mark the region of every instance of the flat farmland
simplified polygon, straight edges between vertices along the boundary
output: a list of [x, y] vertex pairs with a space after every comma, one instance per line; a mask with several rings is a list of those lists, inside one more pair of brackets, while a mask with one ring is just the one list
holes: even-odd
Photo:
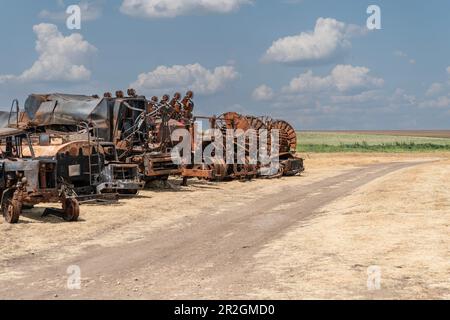
[[301, 152], [411, 152], [450, 151], [450, 131], [334, 131], [303, 131], [298, 133], [298, 151]]
[[359, 131], [339, 131], [343, 133], [354, 134], [379, 135], [399, 136], [414, 137], [442, 138], [450, 138], [450, 130], [387, 130], [383, 131], [371, 130], [363, 130]]

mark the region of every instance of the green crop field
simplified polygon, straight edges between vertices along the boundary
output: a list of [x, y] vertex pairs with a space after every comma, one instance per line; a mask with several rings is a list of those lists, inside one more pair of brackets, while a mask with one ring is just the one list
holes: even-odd
[[360, 132], [299, 132], [297, 148], [299, 152], [419, 152], [442, 151], [450, 151], [450, 138], [444, 138], [421, 136], [420, 132], [411, 132], [411, 136], [406, 132], [400, 132], [396, 135], [389, 133], [380, 132], [379, 133], [373, 132], [368, 133]]

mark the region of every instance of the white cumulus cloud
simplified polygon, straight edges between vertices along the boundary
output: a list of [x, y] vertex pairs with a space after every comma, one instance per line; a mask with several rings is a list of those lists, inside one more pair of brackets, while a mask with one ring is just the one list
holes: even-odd
[[197, 64], [166, 66], [160, 66], [150, 72], [140, 74], [135, 82], [131, 86], [141, 91], [151, 91], [155, 90], [161, 92], [166, 91], [193, 90], [197, 93], [205, 95], [213, 94], [224, 89], [228, 83], [238, 78], [239, 75], [233, 66], [221, 66], [217, 67], [213, 70], [209, 70], [198, 63]]
[[214, 13], [228, 13], [239, 9], [242, 5], [251, 4], [254, 0], [123, 0], [121, 7], [121, 12], [128, 15], [150, 18], [171, 18], [179, 16], [211, 12]]
[[450, 75], [450, 65], [446, 70], [449, 75]]
[[306, 72], [291, 80], [290, 84], [282, 89], [284, 93], [301, 93], [327, 91], [350, 92], [361, 92], [365, 90], [382, 87], [384, 83], [383, 79], [374, 77], [369, 75], [370, 69], [363, 67], [356, 67], [349, 65], [338, 65], [332, 70], [330, 75], [324, 77], [316, 76], [310, 71]]
[[362, 28], [354, 25], [349, 25], [331, 18], [319, 18], [316, 23], [314, 31], [303, 32], [298, 35], [290, 36], [276, 40], [266, 52], [262, 60], [264, 62], [273, 62], [306, 65], [310, 65], [333, 62], [344, 55], [351, 47], [350, 38], [365, 33]]
[[268, 101], [274, 98], [274, 92], [272, 88], [266, 85], [261, 85], [254, 90], [252, 94], [252, 98], [257, 101]]
[[39, 57], [29, 69], [24, 71], [21, 75], [0, 75], [0, 82], [16, 81], [23, 82], [46, 81], [68, 81], [73, 82], [87, 80], [91, 77], [91, 71], [84, 65], [91, 54], [95, 53], [97, 49], [83, 38], [80, 34], [74, 33], [66, 37], [60, 33], [56, 25], [43, 23], [32, 27], [37, 36], [36, 47]]

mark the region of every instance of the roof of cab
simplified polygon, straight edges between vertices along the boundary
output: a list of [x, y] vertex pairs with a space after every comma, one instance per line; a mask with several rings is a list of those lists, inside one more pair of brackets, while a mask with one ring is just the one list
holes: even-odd
[[10, 137], [13, 136], [17, 136], [26, 135], [26, 132], [22, 130], [13, 128], [0, 128], [0, 138]]

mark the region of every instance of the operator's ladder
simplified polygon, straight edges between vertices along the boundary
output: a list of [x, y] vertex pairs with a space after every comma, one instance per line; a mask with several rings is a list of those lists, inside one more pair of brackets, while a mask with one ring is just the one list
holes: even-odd
[[[100, 140], [98, 137], [98, 127], [92, 127], [87, 123], [83, 122], [81, 125], [85, 128], [88, 136], [88, 144], [90, 149], [88, 155], [88, 160], [90, 185], [92, 186], [96, 185], [98, 181], [101, 174], [102, 166], [100, 154]], [[94, 138], [94, 143], [90, 143], [92, 142], [91, 135], [91, 131]]]
[[100, 148], [100, 144], [98, 136], [98, 128], [94, 127], [92, 130], [94, 138], [95, 138], [95, 145], [94, 143], [91, 147], [91, 136], [89, 131], [88, 133], [90, 150], [89, 157], [89, 168], [90, 182], [91, 186], [95, 185], [98, 181], [98, 177], [100, 176], [101, 172], [101, 165]]

